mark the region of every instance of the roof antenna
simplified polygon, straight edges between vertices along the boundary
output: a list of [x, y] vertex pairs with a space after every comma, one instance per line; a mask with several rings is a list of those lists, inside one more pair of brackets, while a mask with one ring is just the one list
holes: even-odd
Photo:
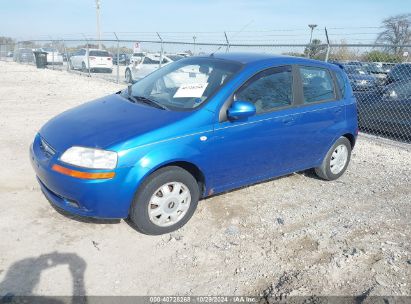
[[[230, 37], [231, 39], [236, 37], [237, 36], [241, 33], [255, 21], [253, 20], [250, 21], [250, 22], [245, 25], [231, 37]], [[219, 51], [223, 46], [224, 45], [220, 45], [217, 50], [216, 50], [210, 54], [210, 57], [213, 57], [215, 53]]]

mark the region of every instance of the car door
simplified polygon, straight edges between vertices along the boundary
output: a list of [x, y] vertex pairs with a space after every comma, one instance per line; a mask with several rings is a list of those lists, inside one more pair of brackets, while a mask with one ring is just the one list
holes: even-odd
[[292, 66], [283, 66], [264, 70], [252, 77], [236, 91], [230, 103], [236, 100], [252, 102], [256, 108], [256, 114], [246, 120], [231, 121], [224, 116], [224, 109], [229, 106], [223, 106], [220, 121], [215, 124], [213, 147], [213, 177], [214, 191], [218, 192], [233, 188], [269, 177], [279, 175], [288, 170], [283, 163], [289, 163], [288, 159], [292, 156], [291, 150], [296, 136], [295, 122], [299, 114], [295, 110], [293, 106], [295, 97], [293, 88], [295, 85]]
[[[328, 150], [336, 139], [336, 137], [345, 127], [345, 104], [342, 93], [337, 90], [337, 80], [334, 74], [327, 68], [316, 66], [299, 66], [299, 71], [297, 75], [300, 79], [301, 85], [297, 87], [301, 89], [300, 95], [303, 97], [299, 101], [299, 109], [300, 115], [295, 123], [299, 136], [294, 157], [291, 161], [296, 163], [295, 170], [300, 170], [313, 167], [319, 165]], [[291, 162], [288, 166], [294, 166]]]

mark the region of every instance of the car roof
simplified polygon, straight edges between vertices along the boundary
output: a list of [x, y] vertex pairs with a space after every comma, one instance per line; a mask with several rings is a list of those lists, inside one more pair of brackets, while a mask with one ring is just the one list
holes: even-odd
[[209, 55], [203, 55], [199, 57], [208, 57], [238, 62], [245, 65], [251, 65], [264, 62], [269, 62], [273, 64], [279, 64], [283, 63], [290, 64], [309, 64], [322, 65], [325, 67], [334, 69], [338, 67], [336, 65], [316, 60], [299, 57], [279, 55], [268, 54], [262, 53], [220, 53], [216, 52]]

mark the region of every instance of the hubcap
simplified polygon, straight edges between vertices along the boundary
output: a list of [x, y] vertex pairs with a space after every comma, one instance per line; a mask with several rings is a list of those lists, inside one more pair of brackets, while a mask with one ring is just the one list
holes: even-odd
[[340, 145], [338, 146], [337, 146], [332, 154], [330, 162], [330, 169], [333, 174], [338, 174], [342, 171], [346, 164], [348, 157], [348, 150], [346, 146], [344, 145]]
[[165, 227], [173, 225], [177, 223], [182, 219], [183, 219], [189, 208], [191, 201], [191, 195], [187, 186], [179, 182], [171, 182], [165, 184], [156, 190], [150, 199], [148, 206], [148, 213], [151, 222], [160, 227]]

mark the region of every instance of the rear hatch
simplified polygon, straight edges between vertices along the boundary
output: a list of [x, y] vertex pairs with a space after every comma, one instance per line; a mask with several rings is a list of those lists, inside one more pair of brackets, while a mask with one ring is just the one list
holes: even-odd
[[89, 53], [90, 65], [94, 67], [108, 67], [108, 68], [112, 67], [112, 59], [110, 55], [107, 51], [101, 50], [91, 50]]

